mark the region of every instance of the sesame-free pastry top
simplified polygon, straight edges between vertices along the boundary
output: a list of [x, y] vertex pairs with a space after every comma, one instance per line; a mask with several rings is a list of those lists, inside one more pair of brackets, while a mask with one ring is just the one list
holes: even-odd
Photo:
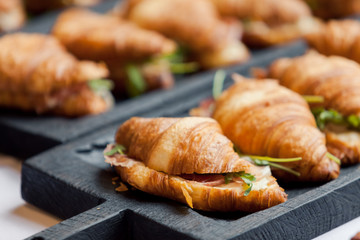
[[130, 81], [128, 74], [130, 66], [137, 69], [143, 79], [145, 86], [145, 91], [161, 88], [169, 88], [173, 86], [174, 80], [170, 69], [170, 65], [163, 56], [174, 54], [177, 46], [175, 42], [154, 31], [142, 29], [135, 24], [111, 15], [106, 15], [79, 8], [73, 8], [61, 13], [52, 29], [52, 34], [60, 40], [72, 54], [81, 59], [88, 60], [101, 61], [105, 62], [110, 71], [110, 79], [114, 81], [116, 85], [115, 93], [121, 93], [126, 92]]
[[108, 70], [104, 64], [99, 64], [89, 61], [80, 61], [66, 51], [63, 45], [55, 38], [51, 36], [39, 34], [16, 33], [6, 35], [0, 38], [0, 106], [4, 107], [21, 109], [27, 111], [33, 111], [39, 113], [49, 113], [73, 117], [91, 114], [97, 114], [108, 110], [112, 105], [112, 98], [108, 90], [95, 91], [89, 84], [90, 79], [99, 81], [108, 75]]
[[292, 58], [283, 58], [276, 61], [270, 66], [269, 73], [270, 77], [278, 79], [281, 84], [302, 95], [310, 95], [321, 96], [324, 101], [312, 106], [312, 110], [317, 117], [318, 126], [325, 132], [327, 140], [327, 145], [330, 152], [342, 160], [343, 164], [352, 164], [360, 162], [360, 66], [354, 61], [338, 56], [332, 56], [328, 57], [320, 54], [314, 51], [310, 51], [305, 55], [291, 59]]
[[144, 28], [159, 32], [170, 38], [174, 39], [189, 50], [193, 58], [200, 63], [203, 68], [211, 68], [244, 62], [249, 58], [249, 53], [245, 46], [240, 41], [242, 33], [241, 25], [235, 19], [222, 19], [215, 7], [212, 3], [207, 0], [199, 0], [195, 1], [189, 0], [128, 0], [123, 3], [119, 11], [119, 15], [126, 18]]
[[329, 56], [334, 55], [342, 56], [353, 60], [360, 63], [360, 22], [356, 20], [345, 19], [347, 20], [332, 20], [322, 26], [318, 31], [306, 35], [306, 39], [309, 45], [316, 50], [322, 54]]
[[[183, 118], [157, 118], [149, 119], [133, 117], [120, 126], [116, 134], [115, 141], [116, 145], [110, 144], [105, 151], [106, 162], [112, 164], [120, 175], [122, 180], [139, 189], [148, 193], [165, 197], [184, 203], [195, 209], [210, 211], [236, 211], [255, 212], [281, 203], [287, 200], [287, 196], [271, 175], [269, 168], [255, 166], [244, 158], [240, 158], [233, 148], [233, 144], [224, 136], [220, 127], [216, 121], [210, 118], [189, 117]], [[124, 151], [116, 151], [121, 146]]]
[[284, 0], [280, 2], [277, 0], [208, 0], [214, 4], [223, 17], [234, 17], [239, 19], [243, 22], [244, 28], [244, 41], [247, 45], [255, 47], [262, 47], [287, 42], [302, 37], [307, 33], [317, 31], [321, 25], [320, 21], [312, 17], [310, 9], [302, 0]]
[[[225, 134], [243, 154], [276, 158], [293, 158], [300, 157], [301, 160], [280, 163], [283, 166], [293, 171], [284, 171], [280, 168], [273, 168], [272, 172], [275, 177], [284, 181], [324, 182], [337, 178], [339, 174], [339, 165], [328, 157], [325, 139], [325, 137], [316, 126], [315, 120], [305, 100], [298, 94], [286, 88], [279, 85], [275, 80], [267, 79], [255, 80], [257, 79], [247, 79], [239, 75], [234, 75], [235, 83], [221, 94], [216, 100], [212, 117], [218, 121]], [[297, 174], [291, 174], [294, 170]]]

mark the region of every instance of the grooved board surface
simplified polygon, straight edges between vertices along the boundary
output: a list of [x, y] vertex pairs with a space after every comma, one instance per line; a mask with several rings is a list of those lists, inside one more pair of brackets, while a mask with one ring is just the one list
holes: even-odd
[[[226, 213], [211, 213], [193, 210], [182, 204], [163, 198], [150, 195], [137, 190], [131, 190], [119, 193], [115, 191], [116, 185], [112, 185], [113, 178], [117, 176], [109, 166], [104, 163], [102, 152], [108, 142], [112, 142], [117, 126], [125, 119], [120, 119], [100, 130], [71, 142], [55, 148], [26, 161], [22, 170], [22, 196], [28, 202], [66, 220], [59, 224], [29, 238], [41, 237], [45, 239], [198, 239], [311, 239], [336, 227], [360, 215], [360, 171], [359, 166], [343, 168], [339, 178], [323, 185], [289, 185], [284, 187], [289, 196], [287, 202], [263, 211], [251, 214], [245, 214], [240, 212]], [[206, 74], [192, 83], [192, 87], [178, 95], [168, 97], [165, 104], [161, 104], [147, 112], [138, 112], [136, 116], [149, 117], [174, 117], [187, 116], [190, 109], [198, 105], [200, 101], [211, 96], [212, 84], [212, 76]], [[267, 66], [274, 57], [299, 55], [306, 49], [303, 43], [297, 42], [256, 60], [238, 69], [240, 73], [248, 75], [252, 66]], [[228, 75], [225, 84], [226, 88], [232, 83]]]

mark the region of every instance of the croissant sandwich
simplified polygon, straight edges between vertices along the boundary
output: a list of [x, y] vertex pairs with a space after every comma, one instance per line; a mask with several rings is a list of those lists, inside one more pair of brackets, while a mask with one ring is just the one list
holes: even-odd
[[241, 20], [244, 24], [244, 41], [247, 45], [255, 47], [262, 47], [287, 42], [301, 37], [306, 33], [312, 32], [317, 30], [320, 24], [320, 22], [311, 16], [311, 12], [308, 6], [300, 0], [284, 0], [279, 2], [278, 0], [208, 0], [213, 3], [221, 14], [227, 17], [235, 17]]
[[[287, 200], [287, 196], [271, 175], [268, 167], [259, 167], [252, 164], [244, 158], [240, 158], [233, 150], [233, 144], [224, 136], [220, 127], [215, 120], [208, 118], [189, 117], [183, 118], [160, 118], [148, 119], [133, 117], [122, 125], [117, 132], [115, 139], [117, 145], [109, 145], [105, 151], [106, 162], [112, 164], [123, 180], [136, 188], [149, 193], [165, 197], [188, 204], [191, 208], [208, 211], [236, 211], [255, 212], [281, 203]], [[118, 149], [121, 145], [125, 150], [125, 154]]]
[[24, 8], [21, 0], [0, 0], [0, 31], [8, 31], [20, 28], [24, 23], [26, 18]]
[[339, 18], [348, 16], [360, 13], [360, 0], [307, 0], [303, 0], [308, 3], [312, 10], [314, 14], [315, 15], [322, 18], [326, 19], [333, 18]]
[[112, 104], [112, 96], [106, 88], [107, 82], [101, 79], [108, 75], [108, 71], [104, 65], [88, 61], [79, 61], [67, 52], [63, 46], [53, 37], [39, 34], [16, 33], [6, 35], [0, 39], [0, 106], [11, 108], [17, 108], [29, 111], [35, 111], [40, 114], [48, 112], [71, 117], [101, 113], [109, 109]]
[[105, 61], [110, 71], [110, 78], [114, 80], [120, 92], [126, 89], [131, 96], [131, 88], [137, 86], [132, 85], [131, 70], [136, 71], [142, 80], [145, 86], [143, 90], [150, 90], [158, 88], [170, 88], [173, 84], [173, 79], [168, 62], [160, 57], [173, 53], [176, 49], [176, 43], [153, 31], [141, 29], [132, 23], [113, 16], [101, 15], [84, 9], [74, 8], [64, 12], [60, 15], [53, 28], [52, 32], [67, 48], [72, 53], [77, 57], [81, 59], [87, 59], [97, 61]]
[[350, 164], [360, 162], [360, 94], [360, 66], [356, 63], [350, 60], [340, 57], [333, 56], [329, 57], [324, 56], [312, 51], [303, 56], [292, 59], [285, 58], [275, 61], [270, 67], [269, 76], [278, 79], [281, 84], [303, 95], [311, 95], [320, 96], [324, 99], [311, 108], [317, 119], [318, 126], [326, 133], [327, 145], [329, 152], [340, 158], [344, 164]]
[[341, 56], [360, 62], [360, 23], [355, 20], [344, 20], [340, 21], [332, 20], [325, 25], [317, 32], [312, 33], [306, 36], [307, 43], [319, 52], [326, 55], [337, 55]]
[[27, 11], [28, 11], [32, 14], [40, 14], [46, 11], [61, 8], [72, 6], [91, 6], [95, 5], [99, 3], [104, 0], [45, 0], [47, 1], [41, 0], [24, 0], [24, 2], [26, 6]]
[[337, 178], [339, 173], [339, 165], [330, 159], [325, 144], [325, 136], [317, 129], [315, 120], [305, 100], [299, 95], [281, 86], [274, 80], [253, 80], [244, 78], [239, 75], [234, 75], [235, 84], [221, 94], [216, 100], [212, 117], [218, 121], [227, 137], [232, 141], [241, 153], [250, 156], [256, 164], [261, 165], [265, 164], [260, 160], [276, 161], [280, 164], [270, 164], [274, 176], [284, 181], [304, 181], [323, 182]]
[[242, 31], [241, 27], [238, 22], [230, 19], [222, 20], [212, 3], [207, 0], [199, 0], [195, 1], [189, 0], [129, 0], [122, 4], [118, 14], [134, 22], [144, 28], [153, 30], [161, 33], [177, 41], [190, 51], [191, 57], [198, 61], [203, 68], [211, 68], [243, 62], [248, 59], [249, 54], [245, 46], [240, 42]]

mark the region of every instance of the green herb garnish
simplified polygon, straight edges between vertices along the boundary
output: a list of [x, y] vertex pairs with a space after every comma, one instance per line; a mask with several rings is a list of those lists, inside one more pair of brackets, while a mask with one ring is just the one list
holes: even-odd
[[311, 110], [316, 120], [317, 126], [322, 130], [325, 128], [326, 124], [331, 123], [337, 124], [339, 125], [343, 125], [350, 128], [354, 128], [358, 130], [360, 130], [360, 116], [352, 115], [345, 117], [334, 109], [327, 110], [322, 107], [315, 107], [317, 108], [312, 108]]
[[303, 95], [302, 97], [309, 103], [322, 103], [324, 102], [324, 98], [323, 96], [309, 95]]
[[255, 165], [260, 166], [268, 166], [282, 170], [292, 174], [299, 177], [300, 175], [300, 173], [290, 168], [284, 166], [280, 164], [278, 164], [264, 160], [255, 159], [251, 159]]
[[114, 85], [112, 81], [107, 79], [91, 79], [93, 80], [89, 80], [87, 83], [90, 88], [91, 89], [96, 92], [103, 91], [109, 91], [113, 89]]
[[212, 88], [213, 98], [216, 100], [221, 94], [223, 90], [223, 87], [226, 76], [226, 74], [224, 70], [217, 70], [214, 76], [213, 83], [213, 90]]
[[256, 179], [252, 174], [246, 173], [243, 171], [239, 171], [241, 172], [229, 173], [224, 174], [224, 179], [226, 184], [230, 183], [232, 179], [237, 177], [242, 179], [248, 186], [248, 187], [244, 193], [244, 196], [247, 196], [250, 192], [253, 186], [253, 181], [257, 180]]
[[174, 63], [170, 62], [170, 69], [172, 73], [179, 74], [191, 73], [197, 71], [199, 68], [199, 64], [196, 62], [190, 62], [178, 63]]
[[335, 156], [328, 152], [327, 151], [326, 155], [329, 159], [333, 161], [339, 165], [341, 165], [341, 160]]
[[300, 173], [291, 169], [280, 164], [275, 163], [273, 162], [278, 162], [282, 163], [287, 162], [299, 161], [303, 159], [301, 157], [293, 158], [275, 158], [264, 156], [258, 156], [241, 154], [240, 150], [236, 147], [234, 147], [234, 149], [238, 154], [241, 157], [246, 157], [250, 158], [251, 162], [258, 166], [268, 166], [282, 170], [290, 173], [297, 176], [300, 176]]
[[278, 162], [282, 163], [287, 162], [292, 162], [302, 160], [302, 158], [301, 157], [291, 158], [275, 158], [264, 156], [247, 155], [238, 154], [240, 155], [238, 156], [246, 156], [251, 158], [254, 159], [262, 160], [270, 162]]
[[116, 153], [120, 153], [118, 154], [124, 155], [125, 147], [122, 145], [116, 144], [112, 149], [105, 153], [104, 154], [104, 155], [109, 156], [114, 155]]
[[128, 93], [130, 97], [135, 97], [145, 92], [146, 88], [146, 83], [139, 68], [133, 64], [129, 64], [125, 66], [125, 70], [127, 77], [126, 88]]

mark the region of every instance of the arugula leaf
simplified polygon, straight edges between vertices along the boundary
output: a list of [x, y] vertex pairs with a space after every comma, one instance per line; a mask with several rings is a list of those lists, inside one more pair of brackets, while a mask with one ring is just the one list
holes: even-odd
[[249, 157], [253, 159], [264, 160], [270, 162], [292, 162], [302, 160], [302, 158], [301, 157], [291, 158], [275, 158], [264, 156], [247, 155], [238, 154], [240, 155], [238, 156], [245, 156]]
[[213, 98], [216, 100], [221, 94], [223, 90], [223, 87], [226, 76], [226, 74], [224, 70], [217, 70], [214, 76], [213, 83], [213, 90], [212, 88]]
[[352, 115], [345, 117], [334, 109], [327, 110], [322, 107], [312, 108], [311, 110], [316, 120], [317, 126], [322, 130], [325, 128], [326, 124], [331, 123], [342, 125], [344, 125], [351, 128], [356, 128], [354, 129], [360, 130], [360, 116]]
[[253, 181], [257, 180], [256, 179], [252, 174], [246, 173], [243, 171], [239, 171], [241, 172], [227, 173], [224, 176], [225, 184], [227, 184], [231, 182], [231, 181], [234, 177], [238, 177], [242, 179], [245, 183], [246, 184], [249, 186], [244, 193], [244, 196], [247, 196], [250, 192], [253, 186]]
[[104, 154], [104, 155], [109, 156], [114, 155], [116, 153], [120, 153], [118, 154], [124, 155], [125, 147], [123, 145], [117, 144], [111, 149], [111, 150], [105, 153]]
[[133, 64], [129, 64], [125, 66], [125, 71], [127, 75], [127, 79], [126, 86], [127, 91], [130, 96], [131, 97], [135, 97], [145, 92], [146, 88], [146, 83], [143, 77], [141, 72], [138, 67]]
[[300, 173], [290, 168], [283, 166], [284, 165], [273, 163], [275, 162], [279, 162], [281, 163], [286, 162], [290, 162], [302, 160], [302, 158], [301, 157], [295, 158], [275, 158], [258, 156], [241, 154], [239, 148], [235, 147], [234, 148], [234, 149], [238, 154], [241, 157], [246, 157], [250, 158], [251, 162], [258, 166], [269, 166], [275, 168], [277, 168], [290, 173], [297, 176], [300, 176]]
[[360, 116], [352, 115], [351, 115], [346, 118], [348, 119], [346, 119], [349, 124], [355, 128], [359, 128], [360, 124]]
[[89, 80], [87, 83], [90, 89], [94, 91], [94, 92], [105, 91], [109, 91], [113, 89], [114, 88], [114, 84], [111, 80], [105, 79], [91, 79], [93, 80]]
[[199, 69], [199, 65], [197, 62], [193, 62], [177, 63], [171, 63], [170, 61], [170, 69], [172, 73], [179, 74], [191, 73], [196, 71]]
[[302, 97], [307, 101], [305, 102], [312, 103], [322, 103], [324, 102], [324, 98], [323, 96], [311, 95], [303, 95]]
[[333, 161], [339, 165], [341, 165], [341, 160], [335, 156], [328, 152], [327, 151], [326, 155], [329, 159]]

